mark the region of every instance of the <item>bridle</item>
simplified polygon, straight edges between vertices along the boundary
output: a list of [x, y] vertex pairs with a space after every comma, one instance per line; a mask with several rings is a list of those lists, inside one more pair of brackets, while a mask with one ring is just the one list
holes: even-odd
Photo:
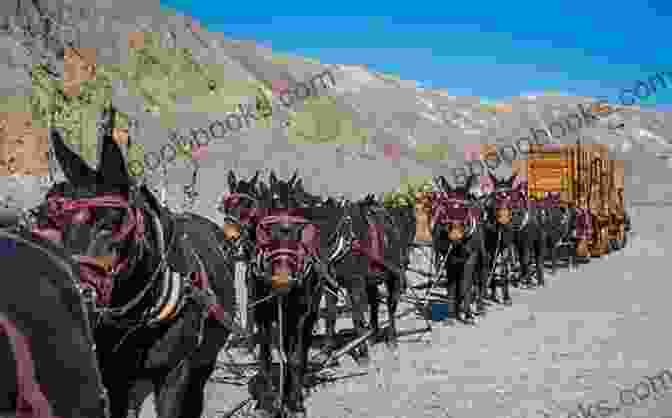
[[[240, 228], [240, 237], [234, 241], [229, 241], [229, 250], [235, 253], [236, 257], [253, 257], [253, 248], [254, 244], [252, 235], [254, 231], [253, 225], [257, 224], [265, 215], [267, 211], [260, 207], [259, 199], [251, 194], [235, 192], [223, 195], [217, 210], [224, 215], [224, 223], [236, 225]], [[252, 201], [252, 209], [239, 209], [240, 203], [244, 200]], [[231, 213], [231, 209], [238, 209], [240, 215], [236, 216]]]
[[451, 225], [460, 224], [466, 227], [468, 223], [468, 228], [464, 232], [464, 239], [472, 235], [476, 228], [477, 224], [477, 219], [480, 219], [481, 213], [480, 208], [467, 200], [452, 193], [441, 192], [435, 194], [433, 201], [431, 228], [433, 230], [436, 225]]
[[[89, 308], [99, 318], [94, 328], [103, 320], [107, 323], [113, 322], [121, 326], [129, 326], [130, 322], [120, 320], [140, 304], [162, 275], [166, 276], [170, 274], [167, 264], [166, 254], [174, 244], [175, 237], [166, 245], [164, 230], [158, 215], [150, 208], [145, 205], [137, 208], [123, 196], [116, 194], [109, 194], [88, 198], [70, 198], [54, 193], [47, 197], [47, 226], [32, 227], [32, 233], [43, 238], [62, 243], [61, 227], [73, 223], [89, 223], [93, 221], [92, 210], [98, 208], [113, 208], [122, 209], [126, 212], [125, 221], [114, 232], [112, 238], [113, 242], [124, 242], [130, 238], [134, 248], [130, 250], [131, 255], [114, 260], [104, 268], [100, 267], [100, 262], [96, 257], [84, 256], [73, 257], [80, 267], [82, 281], [80, 290]], [[130, 301], [119, 307], [110, 307], [115, 281], [133, 273], [135, 267], [149, 247], [147, 240], [144, 210], [148, 211], [157, 242], [157, 252], [160, 260], [146, 284]], [[144, 312], [141, 319], [135, 322], [139, 324], [148, 323], [147, 319], [156, 315], [157, 306], [153, 306]], [[166, 281], [169, 277], [163, 277]]]
[[[73, 199], [57, 194], [53, 194], [47, 197], [47, 216], [50, 226], [46, 227], [33, 227], [33, 233], [41, 237], [53, 240], [62, 243], [62, 228], [70, 224], [82, 224], [94, 221], [92, 210], [98, 208], [112, 208], [123, 209], [126, 213], [125, 222], [113, 233], [112, 240], [116, 242], [122, 242], [132, 237], [134, 243], [138, 245], [143, 242], [145, 233], [144, 215], [141, 208], [133, 208], [122, 195], [110, 194], [89, 198]], [[115, 277], [129, 269], [138, 257], [128, 257], [112, 260], [108, 260], [108, 264], [102, 268], [98, 259], [94, 257], [79, 255], [74, 258], [79, 263], [82, 273], [82, 278], [85, 283], [94, 288], [102, 305], [109, 305]]]

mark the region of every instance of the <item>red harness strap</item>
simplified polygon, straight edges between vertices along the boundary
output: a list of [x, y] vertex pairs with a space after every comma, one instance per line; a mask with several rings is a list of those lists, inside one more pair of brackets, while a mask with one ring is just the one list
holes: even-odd
[[51, 407], [39, 384], [36, 380], [34, 366], [28, 338], [21, 333], [7, 317], [0, 313], [0, 331], [4, 331], [8, 338], [12, 349], [16, 364], [17, 384], [18, 391], [16, 417], [19, 418], [58, 418], [53, 415]]
[[480, 218], [480, 209], [476, 207], [467, 207], [464, 195], [456, 193], [436, 193], [433, 199], [432, 212], [432, 221], [431, 225], [432, 230], [436, 224], [442, 224], [457, 223], [465, 225], [470, 222], [477, 222]]
[[[240, 209], [240, 217], [239, 221], [244, 225], [248, 225], [256, 223], [265, 216], [267, 211], [259, 207], [255, 207], [250, 209]], [[254, 197], [244, 194], [233, 193], [231, 194], [227, 194], [223, 196], [220, 207], [225, 210], [231, 210], [237, 208], [240, 204], [241, 200], [246, 199], [254, 200]]]
[[[62, 239], [62, 229], [65, 225], [75, 223], [86, 223], [92, 221], [91, 209], [102, 207], [126, 209], [128, 215], [126, 222], [115, 231], [113, 238], [116, 242], [124, 240], [133, 232], [133, 239], [137, 242], [143, 239], [145, 232], [144, 216], [141, 208], [132, 208], [122, 195], [110, 194], [92, 198], [71, 199], [58, 195], [52, 195], [47, 198], [49, 226], [43, 227], [34, 227], [32, 231], [37, 236], [60, 243]], [[95, 289], [98, 295], [98, 304], [105, 306], [109, 305], [114, 285], [114, 275], [128, 267], [128, 258], [114, 260], [114, 269], [108, 273], [104, 273], [95, 268], [95, 260], [85, 256], [80, 256], [77, 261], [79, 262], [83, 284]]]
[[[285, 249], [290, 250], [297, 258], [298, 267], [302, 268], [304, 264], [304, 257], [310, 255], [314, 257], [319, 257], [320, 236], [319, 228], [303, 217], [297, 216], [298, 212], [294, 211], [289, 211], [281, 210], [264, 217], [259, 223], [256, 230], [256, 238], [258, 247], [262, 250], [273, 249]], [[300, 224], [305, 225], [302, 231], [301, 240], [296, 243], [290, 243], [284, 242], [278, 243], [273, 241], [268, 230], [270, 226], [278, 223], [293, 224]]]

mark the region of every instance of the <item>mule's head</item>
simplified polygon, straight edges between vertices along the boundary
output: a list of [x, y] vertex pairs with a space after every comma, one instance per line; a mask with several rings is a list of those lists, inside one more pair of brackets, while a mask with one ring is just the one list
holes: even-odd
[[320, 244], [318, 228], [304, 217], [305, 211], [311, 204], [305, 200], [305, 193], [296, 188], [297, 173], [288, 181], [280, 180], [271, 172], [268, 186], [262, 182], [259, 187], [261, 205], [266, 209], [264, 215], [257, 224], [256, 233], [256, 246], [259, 257], [259, 263], [272, 288], [282, 291], [288, 291], [294, 287], [301, 286], [306, 275], [306, 269], [309, 256], [317, 256]]
[[452, 187], [442, 175], [435, 179], [435, 183], [439, 185], [441, 191], [434, 194], [432, 209], [432, 232], [435, 239], [440, 239], [444, 237], [453, 242], [460, 241], [469, 236], [474, 232], [478, 218], [479, 217], [477, 205], [472, 199], [471, 191], [475, 182], [475, 176], [469, 176], [466, 183], [458, 187]]
[[491, 198], [488, 202], [488, 212], [494, 212], [494, 217], [499, 225], [508, 225], [512, 222], [514, 209], [519, 209], [526, 206], [526, 184], [524, 179], [515, 174], [507, 179], [497, 179], [493, 174], [489, 173], [485, 180], [491, 192]]
[[[54, 129], [51, 134], [55, 155], [68, 181], [54, 185], [47, 195], [47, 202], [42, 205], [42, 212], [46, 217], [43, 221], [41, 227], [35, 229], [35, 233], [49, 239], [59, 242], [73, 254], [83, 266], [100, 274], [109, 276], [117, 274], [128, 266], [129, 258], [134, 248], [144, 237], [144, 227], [142, 211], [136, 207], [136, 195], [140, 196], [132, 186], [132, 180], [128, 173], [122, 152], [112, 137], [113, 126], [110, 126], [104, 136], [100, 163], [97, 170], [90, 168], [85, 161], [68, 148], [60, 134]], [[110, 125], [115, 119], [113, 109]]]
[[242, 249], [242, 244], [247, 240], [253, 238], [253, 230], [255, 221], [261, 214], [261, 204], [258, 184], [259, 174], [258, 170], [250, 180], [237, 179], [233, 171], [229, 171], [228, 178], [229, 193], [224, 195], [218, 209], [225, 217], [223, 228], [226, 239], [233, 244], [237, 245], [239, 249]]

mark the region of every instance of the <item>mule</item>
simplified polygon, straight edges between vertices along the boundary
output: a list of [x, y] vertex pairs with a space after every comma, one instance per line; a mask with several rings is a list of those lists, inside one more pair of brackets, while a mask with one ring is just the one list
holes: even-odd
[[[271, 172], [268, 185], [262, 182], [258, 186], [258, 195], [255, 199], [255, 216], [248, 217], [249, 224], [254, 230], [254, 257], [247, 262], [252, 288], [253, 317], [259, 331], [258, 341], [259, 345], [260, 371], [250, 383], [249, 390], [253, 398], [257, 401], [256, 414], [261, 417], [282, 414], [290, 416], [305, 416], [305, 385], [309, 370], [308, 356], [313, 337], [313, 328], [318, 318], [320, 301], [325, 287], [336, 288], [335, 283], [329, 272], [329, 264], [337, 256], [325, 238], [334, 234], [337, 222], [332, 210], [312, 206], [312, 202], [304, 200], [301, 193], [296, 190], [296, 174], [288, 181], [280, 180]], [[271, 352], [274, 345], [279, 349], [281, 359], [277, 373], [272, 363]], [[272, 330], [274, 322], [279, 336], [273, 339]]]
[[[546, 251], [545, 233], [538, 215], [536, 209], [528, 206], [526, 195], [526, 184], [515, 174], [509, 178], [500, 180], [490, 173], [486, 178], [490, 184], [492, 191], [485, 199], [484, 206], [486, 213], [485, 223], [486, 235], [486, 246], [493, 269], [498, 257], [502, 253], [506, 254], [508, 265], [516, 257], [519, 270], [516, 280], [517, 284], [531, 285], [530, 259], [534, 253], [533, 264], [535, 268], [537, 286], [544, 286], [544, 262]], [[511, 305], [511, 299], [509, 290], [511, 283], [510, 273], [505, 272], [502, 285], [503, 291], [503, 304]], [[490, 298], [495, 301], [500, 302], [496, 294], [497, 281], [490, 279]]]
[[[395, 349], [397, 345], [396, 313], [402, 292], [407, 285], [406, 269], [410, 261], [409, 253], [415, 233], [415, 217], [411, 208], [403, 209], [387, 208], [372, 195], [368, 195], [363, 199], [350, 203], [346, 207], [347, 213], [352, 221], [353, 240], [353, 250], [342, 259], [335, 267], [335, 275], [340, 286], [348, 292], [356, 334], [360, 337], [369, 327], [376, 338], [382, 337], [390, 349]], [[380, 301], [379, 284], [384, 284], [387, 291], [386, 299], [390, 324], [384, 335], [380, 334], [379, 307]], [[328, 339], [333, 345], [335, 338], [336, 306], [336, 296], [327, 294], [328, 319], [326, 324]], [[369, 362], [368, 340], [353, 351], [356, 360], [362, 365]], [[368, 328], [363, 315], [368, 304], [370, 321]]]
[[574, 251], [575, 244], [576, 212], [572, 207], [565, 207], [561, 203], [559, 194], [547, 194], [541, 202], [535, 203], [531, 202], [532, 205], [538, 205], [541, 224], [546, 233], [546, 248], [551, 260], [551, 274], [555, 276], [557, 269], [558, 252], [563, 248], [571, 248], [568, 255], [568, 264], [571, 270], [575, 270], [576, 262]]
[[[485, 307], [482, 292], [488, 273], [488, 256], [485, 245], [485, 233], [480, 220], [481, 216], [480, 209], [469, 193], [475, 181], [475, 176], [470, 176], [464, 186], [452, 188], [443, 175], [434, 180], [440, 187], [441, 191], [434, 194], [432, 201], [432, 219], [431, 226], [434, 252], [437, 256], [435, 270], [449, 279], [447, 285], [455, 283], [455, 303], [458, 319], [468, 324], [474, 324], [476, 313], [485, 314]], [[472, 310], [472, 302], [476, 302], [477, 312]]]
[[80, 272], [66, 252], [50, 243], [33, 237], [28, 231], [0, 231], [0, 238], [3, 244], [2, 265], [6, 272], [20, 272], [20, 275], [8, 275], [0, 283], [0, 383], [0, 417], [67, 418], [109, 418], [108, 399], [98, 365], [89, 319], [77, 285]]
[[[215, 366], [217, 356], [232, 330], [244, 333], [234, 322], [235, 298], [233, 264], [227, 254], [225, 236], [214, 222], [191, 213], [175, 215], [161, 205], [146, 187], [134, 184], [128, 173], [122, 153], [108, 129], [103, 137], [101, 161], [98, 170], [93, 170], [76, 154], [69, 149], [57, 131], [50, 132], [55, 154], [68, 180], [54, 185], [47, 195], [47, 202], [43, 204], [41, 221], [34, 233], [51, 239], [71, 252], [83, 272], [81, 284], [89, 289], [93, 299], [94, 332], [104, 384], [109, 391], [112, 418], [125, 417], [129, 409], [138, 405], [129, 405], [130, 391], [134, 382], [150, 380], [153, 385], [157, 415], [161, 417], [201, 417], [203, 410], [203, 389]], [[111, 126], [115, 118], [112, 111]]]

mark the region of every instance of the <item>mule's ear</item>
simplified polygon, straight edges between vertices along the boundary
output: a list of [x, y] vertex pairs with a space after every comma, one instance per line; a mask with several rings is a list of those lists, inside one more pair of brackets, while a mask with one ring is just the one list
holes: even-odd
[[250, 181], [250, 185], [254, 187], [256, 184], [259, 178], [260, 172], [258, 169], [255, 173], [255, 174]]
[[235, 175], [233, 172], [233, 170], [229, 170], [229, 172], [227, 178], [228, 183], [229, 187], [229, 191], [232, 192], [235, 190], [236, 190], [237, 183]]
[[262, 183], [259, 183], [259, 189], [261, 198], [265, 198], [267, 197], [269, 193], [269, 189], [268, 188], [264, 182], [260, 182]]
[[112, 129], [104, 135], [100, 166], [98, 172], [100, 178], [104, 184], [112, 187], [121, 189], [122, 191], [127, 192], [131, 184], [131, 180], [128, 172], [123, 154], [119, 146], [113, 138], [112, 133]]
[[51, 129], [51, 138], [56, 158], [66, 177], [69, 182], [76, 186], [88, 186], [96, 183], [97, 174], [95, 170], [91, 169], [86, 162], [66, 145], [60, 133], [56, 129]]
[[456, 187], [456, 190], [461, 193], [463, 193], [466, 195], [468, 194], [471, 188], [471, 186], [473, 182], [473, 174], [467, 177], [464, 185], [460, 187]]
[[288, 183], [290, 187], [293, 187], [298, 177], [298, 170], [295, 170], [294, 174], [293, 175], [289, 181], [289, 183]]
[[439, 177], [441, 184], [441, 186], [444, 192], [450, 192], [452, 189], [449, 183], [445, 177], [446, 176], [440, 175]]
[[294, 186], [296, 190], [302, 191], [304, 190], [302, 182], [302, 179], [298, 179], [298, 180]]
[[274, 171], [271, 171], [269, 178], [270, 184], [270, 188], [273, 190], [277, 187], [278, 181]]

